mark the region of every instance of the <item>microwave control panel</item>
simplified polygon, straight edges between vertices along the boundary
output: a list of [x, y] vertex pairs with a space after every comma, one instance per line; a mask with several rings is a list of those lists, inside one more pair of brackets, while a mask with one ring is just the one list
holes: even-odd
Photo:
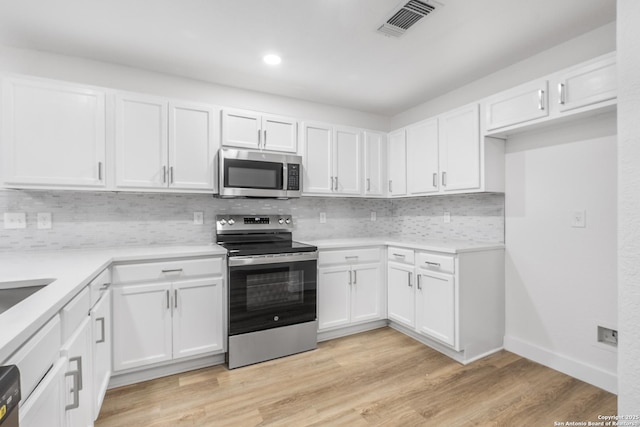
[[291, 190], [298, 191], [300, 190], [300, 164], [288, 163], [287, 166], [287, 190]]

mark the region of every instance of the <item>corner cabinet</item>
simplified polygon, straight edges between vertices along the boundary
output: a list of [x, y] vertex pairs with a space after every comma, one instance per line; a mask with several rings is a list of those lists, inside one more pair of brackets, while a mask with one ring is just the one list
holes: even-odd
[[58, 82], [21, 78], [6, 78], [2, 84], [2, 164], [4, 185], [8, 187], [28, 188], [33, 187], [48, 187], [101, 189], [106, 186], [105, 175], [106, 135], [105, 124], [105, 92], [100, 89]]
[[218, 145], [215, 139], [215, 110], [209, 106], [196, 104], [170, 101], [166, 99], [136, 94], [127, 94], [121, 93], [116, 95], [115, 184], [117, 188], [182, 190], [211, 192], [215, 191], [214, 168]]
[[222, 353], [225, 348], [223, 338], [225, 333], [224, 318], [224, 279], [222, 275], [224, 260], [220, 257], [214, 257], [119, 265], [113, 266], [113, 368], [115, 372], [138, 369], [168, 361], [200, 355]]
[[235, 110], [225, 109], [222, 113], [222, 146], [273, 151], [289, 152], [293, 153], [297, 152], [297, 121], [292, 118], [243, 110]]

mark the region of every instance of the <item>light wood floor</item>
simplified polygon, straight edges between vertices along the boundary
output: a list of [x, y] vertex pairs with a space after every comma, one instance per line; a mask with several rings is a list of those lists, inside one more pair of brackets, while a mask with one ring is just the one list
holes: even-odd
[[317, 350], [230, 371], [221, 365], [111, 390], [107, 394], [96, 427], [128, 426], [335, 426], [399, 425], [459, 426], [478, 425], [511, 426], [553, 426], [555, 421], [598, 421], [597, 415], [612, 415], [616, 413], [616, 396], [612, 394], [503, 350], [465, 367], [433, 350], [389, 328], [384, 328], [322, 343]]

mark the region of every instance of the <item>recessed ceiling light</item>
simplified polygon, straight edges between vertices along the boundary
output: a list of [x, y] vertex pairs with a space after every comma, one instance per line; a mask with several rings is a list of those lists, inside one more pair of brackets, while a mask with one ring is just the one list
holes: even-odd
[[268, 54], [263, 57], [264, 62], [269, 65], [277, 65], [281, 63], [281, 57], [277, 55], [273, 54]]

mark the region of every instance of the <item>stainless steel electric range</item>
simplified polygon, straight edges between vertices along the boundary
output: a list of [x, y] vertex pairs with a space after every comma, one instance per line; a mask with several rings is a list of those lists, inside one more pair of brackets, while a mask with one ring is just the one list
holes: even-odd
[[316, 303], [317, 281], [317, 247], [292, 240], [293, 221], [291, 215], [219, 215], [216, 219], [217, 243], [228, 250], [228, 351], [226, 356], [228, 367], [232, 369], [317, 348], [317, 324]]

